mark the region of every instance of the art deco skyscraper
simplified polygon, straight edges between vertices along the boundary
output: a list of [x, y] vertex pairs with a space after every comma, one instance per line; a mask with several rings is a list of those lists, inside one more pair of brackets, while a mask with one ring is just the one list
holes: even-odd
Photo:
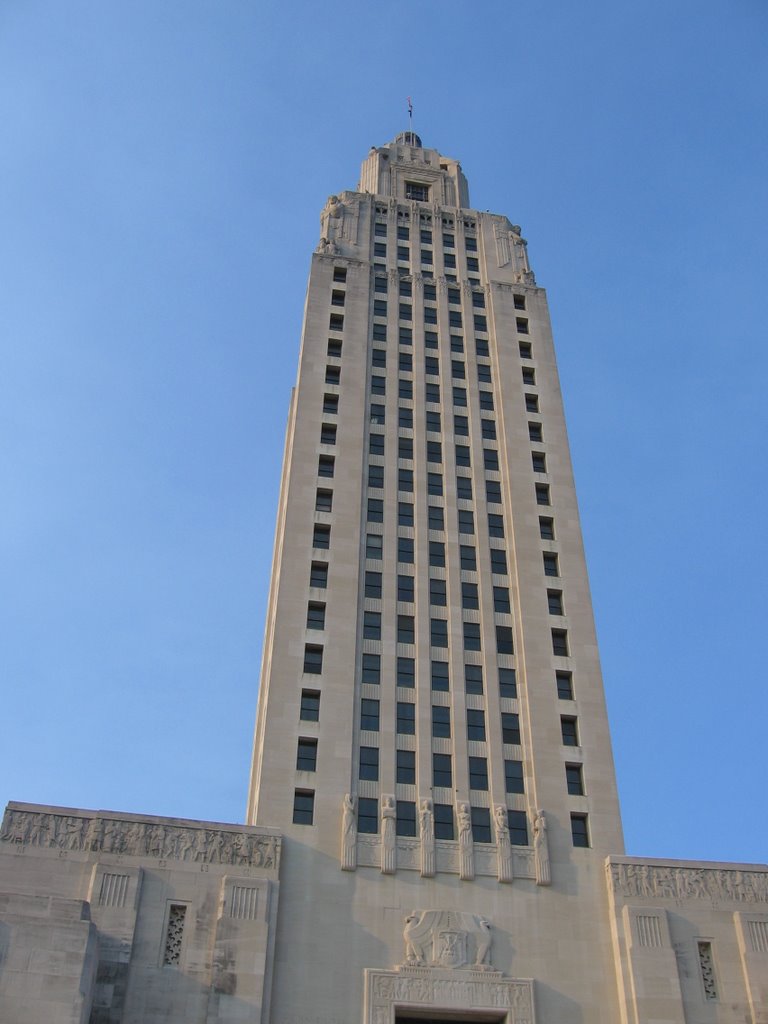
[[281, 1021], [321, 1008], [333, 1019], [359, 1019], [364, 970], [401, 959], [402, 921], [413, 910], [456, 911], [492, 922], [497, 965], [516, 976], [546, 978], [587, 1008], [589, 1021], [601, 1020], [594, 965], [609, 967], [610, 951], [597, 925], [606, 854], [622, 852], [622, 838], [605, 706], [569, 451], [545, 294], [536, 284], [520, 229], [504, 216], [471, 209], [466, 179], [458, 162], [423, 146], [414, 133], [368, 153], [357, 190], [330, 197], [321, 215], [321, 241], [311, 260], [298, 378], [290, 409], [265, 644], [248, 821], [279, 827], [285, 835], [274, 1005]]

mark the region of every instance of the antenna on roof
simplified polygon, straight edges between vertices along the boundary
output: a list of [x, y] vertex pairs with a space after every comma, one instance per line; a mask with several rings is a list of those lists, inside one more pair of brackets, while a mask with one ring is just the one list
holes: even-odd
[[412, 131], [413, 129], [413, 106], [412, 101], [410, 96], [408, 96], [407, 100], [409, 119], [409, 130]]

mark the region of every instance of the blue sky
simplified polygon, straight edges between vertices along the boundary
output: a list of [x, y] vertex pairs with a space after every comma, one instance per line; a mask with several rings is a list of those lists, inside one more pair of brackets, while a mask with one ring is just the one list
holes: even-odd
[[401, 2], [379, 5], [173, 0], [26, 2], [0, 8], [0, 359], [0, 668], [4, 698], [0, 798], [226, 820], [243, 819], [285, 418], [295, 372], [306, 274], [326, 196], [354, 186], [365, 152], [405, 128], [408, 93], [424, 143], [462, 161], [475, 207], [506, 213], [522, 226], [539, 283], [548, 289], [567, 413], [611, 717], [628, 853], [765, 862], [768, 833], [765, 811], [766, 316], [768, 8], [761, 0], [519, 3]]

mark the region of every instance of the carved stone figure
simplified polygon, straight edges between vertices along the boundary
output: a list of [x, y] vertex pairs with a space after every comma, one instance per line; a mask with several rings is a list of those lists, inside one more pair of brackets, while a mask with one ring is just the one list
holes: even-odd
[[433, 803], [431, 799], [425, 799], [421, 801], [419, 817], [420, 823], [421, 853], [421, 876], [426, 877], [433, 877], [435, 873], [435, 844]]
[[321, 240], [317, 250], [332, 254], [338, 252], [338, 241], [343, 238], [344, 228], [344, 218], [345, 208], [337, 196], [333, 195], [328, 198], [326, 205], [321, 214]]
[[459, 838], [459, 875], [462, 880], [474, 880], [474, 854], [470, 805], [465, 802], [460, 802], [457, 807], [457, 815]]
[[422, 915], [415, 912], [406, 916], [403, 934], [405, 945], [405, 962], [412, 965], [423, 965], [427, 960], [423, 941], [424, 937], [430, 934], [427, 928], [422, 926]]
[[341, 841], [341, 870], [356, 870], [357, 862], [357, 835], [356, 802], [355, 797], [346, 793], [343, 799]]
[[513, 881], [513, 855], [511, 846], [506, 807], [498, 804], [494, 809], [494, 823], [496, 836], [497, 854], [497, 876], [499, 882], [505, 883]]
[[547, 886], [551, 884], [551, 874], [548, 844], [546, 816], [540, 809], [536, 814], [533, 827], [534, 833], [534, 854], [536, 878], [537, 885]]
[[381, 849], [381, 872], [385, 874], [393, 874], [396, 869], [396, 807], [394, 795], [384, 795], [381, 799], [381, 828], [382, 832]]
[[479, 933], [476, 940], [476, 949], [475, 964], [479, 966], [490, 965], [490, 952], [492, 940], [490, 921], [482, 917], [478, 919]]

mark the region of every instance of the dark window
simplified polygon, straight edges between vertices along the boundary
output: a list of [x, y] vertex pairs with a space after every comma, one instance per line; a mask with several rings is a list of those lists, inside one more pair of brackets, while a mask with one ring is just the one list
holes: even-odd
[[386, 257], [387, 248], [385, 243], [374, 243], [374, 257], [382, 258]]
[[375, 300], [374, 302], [373, 315], [379, 317], [387, 317], [387, 300]]
[[399, 574], [397, 578], [397, 601], [412, 603], [414, 600], [414, 576]]
[[567, 630], [552, 629], [552, 648], [555, 655], [567, 657], [569, 653]]
[[[425, 385], [425, 400], [429, 403], [440, 403], [440, 384], [428, 381]], [[437, 421], [430, 421], [436, 423], [436, 426], [431, 426], [429, 417], [431, 413], [427, 412], [427, 429], [440, 431], [440, 424], [439, 413]]]
[[299, 738], [297, 748], [296, 770], [313, 772], [316, 771], [317, 759], [317, 739]]
[[408, 702], [397, 701], [397, 716], [396, 731], [400, 734], [415, 734], [415, 704]]
[[431, 689], [437, 691], [449, 691], [449, 667], [447, 662], [443, 661], [431, 661]]
[[437, 311], [436, 307], [425, 306], [424, 311], [424, 320], [425, 324], [431, 324], [429, 325], [437, 324]]
[[387, 233], [387, 227], [386, 223], [376, 222], [374, 226], [374, 235], [377, 237], [386, 237]]
[[361, 699], [361, 711], [360, 726], [361, 730], [379, 732], [379, 701], [374, 699], [366, 698]]
[[477, 651], [481, 651], [481, 644], [480, 625], [476, 623], [463, 622], [463, 641], [465, 650]]
[[529, 437], [530, 440], [536, 442], [542, 442], [543, 440], [542, 424], [532, 421], [528, 423]]
[[441, 506], [428, 505], [428, 528], [431, 530], [435, 530], [442, 531], [444, 528], [444, 512]]
[[410, 346], [412, 343], [412, 332], [411, 328], [401, 326], [398, 328], [399, 340], [399, 344], [405, 346]]
[[435, 618], [430, 619], [430, 638], [431, 646], [444, 648], [448, 646], [447, 620]]
[[317, 674], [321, 674], [322, 670], [323, 656], [323, 647], [318, 645], [305, 645], [303, 668], [304, 673]]
[[325, 489], [317, 489], [316, 496], [315, 511], [330, 512], [332, 511], [333, 496], [333, 491]]
[[463, 361], [457, 360], [452, 360], [451, 364], [452, 372], [452, 377], [455, 379], [465, 379], [465, 365]]
[[[446, 606], [447, 602], [446, 589], [446, 584], [445, 580], [435, 579], [430, 579], [430, 604], [434, 606]], [[432, 545], [430, 542], [430, 550]], [[431, 549], [430, 551], [430, 559], [431, 557]], [[441, 549], [444, 546], [440, 545]], [[436, 564], [431, 562], [429, 564]]]
[[453, 405], [457, 407], [467, 407], [467, 398], [466, 389], [463, 387], [454, 386], [452, 389]]
[[332, 385], [340, 385], [340, 367], [330, 366], [330, 365], [326, 367], [325, 383]]
[[480, 409], [486, 411], [493, 411], [494, 409], [493, 393], [489, 391], [481, 390], [479, 391]]
[[380, 654], [364, 653], [362, 656], [362, 682], [375, 685], [380, 683]]
[[462, 582], [461, 586], [462, 600], [462, 609], [479, 609], [479, 604], [478, 589], [477, 584], [466, 582]]
[[332, 424], [322, 424], [321, 429], [321, 443], [331, 445], [336, 445], [336, 426]]
[[[383, 456], [385, 453], [385, 438], [383, 434], [373, 433], [369, 437], [369, 454]], [[377, 467], [374, 471], [374, 476], [379, 476], [383, 481], [383, 467]], [[370, 479], [370, 468], [369, 470], [369, 481]]]
[[[400, 240], [409, 240], [410, 234], [408, 226], [400, 225], [397, 228], [397, 238]], [[410, 282], [404, 282], [408, 284], [409, 290], [406, 294], [410, 294]], [[402, 288], [402, 282], [401, 285]]]
[[526, 308], [526, 300], [525, 295], [519, 294], [514, 294], [514, 309], [525, 310]]
[[[472, 481], [470, 477], [462, 476], [457, 476], [456, 482], [457, 490], [457, 498], [471, 501], [473, 497], [472, 485]], [[456, 446], [458, 448], [463, 446]]]
[[413, 470], [402, 468], [398, 468], [398, 490], [405, 493], [413, 492]]
[[428, 473], [428, 477], [427, 481], [428, 485], [427, 489], [429, 495], [436, 496], [442, 496], [443, 492], [443, 479], [441, 474], [435, 473]]
[[455, 243], [455, 238], [454, 234], [448, 233], [443, 233], [443, 245], [447, 247], [454, 247]]
[[462, 545], [460, 548], [460, 565], [461, 569], [471, 571], [476, 571], [476, 549], [472, 546]]
[[411, 751], [398, 749], [396, 752], [396, 782], [402, 784], [415, 784], [415, 752]]
[[550, 496], [550, 489], [548, 484], [535, 484], [536, 503], [540, 505], [547, 506], [551, 505]]
[[378, 801], [374, 798], [362, 798], [358, 798], [357, 832], [367, 834], [378, 834]]
[[485, 448], [483, 449], [484, 463], [484, 468], [489, 471], [498, 471], [499, 468], [498, 453], [495, 449]]
[[414, 507], [412, 503], [406, 502], [398, 502], [398, 526], [411, 527], [414, 525]]
[[[409, 400], [413, 398], [413, 383], [409, 380], [401, 378], [398, 383], [398, 397], [402, 399], [407, 399]], [[410, 360], [412, 356], [400, 354], [399, 364], [399, 370], [411, 370]]]
[[468, 510], [459, 510], [458, 515], [458, 519], [459, 533], [464, 534], [474, 534], [474, 517], [472, 512]]
[[[474, 329], [479, 332], [487, 332], [487, 320], [484, 315], [476, 314], [473, 317]], [[485, 354], [487, 354], [487, 344], [485, 345]], [[482, 298], [481, 294], [480, 298]]]
[[308, 629], [321, 630], [325, 629], [325, 616], [326, 604], [317, 602], [308, 602], [306, 625]]
[[333, 272], [333, 281], [342, 283], [346, 281], [347, 271], [345, 267], [335, 266]]
[[442, 463], [442, 446], [441, 442], [435, 441], [427, 441], [427, 463]]
[[569, 795], [584, 795], [584, 789], [582, 768], [582, 764], [567, 764], [565, 767], [567, 791]]
[[369, 498], [367, 505], [367, 521], [379, 523], [383, 522], [383, 500]]
[[[471, 465], [470, 447], [462, 444], [457, 444], [455, 447], [455, 460], [457, 466], [466, 467], [470, 467]], [[470, 485], [470, 492], [471, 490], [471, 483]]]
[[562, 592], [555, 590], [548, 590], [547, 593], [549, 613], [553, 615], [563, 615], [563, 611]]
[[462, 415], [454, 415], [454, 433], [458, 436], [469, 436], [468, 418]]
[[397, 643], [413, 644], [415, 641], [415, 634], [414, 617], [409, 615], [398, 615], [397, 620]]
[[528, 326], [528, 318], [516, 318], [516, 325], [518, 333], [527, 334], [529, 333]]
[[535, 368], [524, 366], [522, 369], [522, 379], [525, 386], [535, 386], [536, 384]]
[[334, 476], [335, 466], [335, 459], [333, 456], [321, 455], [320, 454], [318, 462], [318, 477], [331, 478]]
[[458, 353], [464, 353], [464, 346], [463, 337], [460, 335], [450, 335], [450, 351]]
[[370, 423], [377, 425], [383, 425], [385, 422], [385, 406], [382, 404], [372, 403], [370, 407]]
[[[485, 308], [485, 297], [483, 292], [477, 291], [472, 291], [472, 304], [474, 308]], [[475, 326], [477, 327], [477, 323]]]
[[408, 246], [400, 246], [398, 245], [396, 249], [396, 257], [398, 261], [408, 261], [410, 257], [410, 252]]
[[366, 545], [365, 554], [366, 558], [376, 560], [381, 560], [382, 556], [383, 536], [376, 534], [366, 534]]
[[448, 299], [448, 303], [461, 305], [461, 293], [459, 288], [451, 288], [449, 287], [447, 291]]
[[323, 413], [328, 414], [337, 414], [339, 401], [338, 395], [330, 394], [325, 394], [323, 402]]
[[341, 314], [335, 314], [331, 313], [329, 319], [329, 329], [333, 331], [342, 331], [344, 324], [344, 316]]
[[472, 835], [474, 843], [492, 843], [490, 819], [490, 812], [488, 808], [478, 807], [472, 806], [471, 811]]
[[519, 794], [524, 793], [523, 763], [518, 760], [504, 760], [505, 772], [505, 792]]
[[294, 824], [313, 825], [314, 803], [314, 791], [298, 790], [294, 791], [293, 816], [292, 820]]
[[476, 354], [481, 357], [489, 357], [489, 344], [487, 339], [477, 338], [475, 342], [475, 346]]
[[590, 845], [588, 829], [588, 819], [586, 814], [571, 814], [571, 824], [572, 838], [574, 847], [583, 847], [588, 848]]
[[485, 717], [484, 711], [479, 709], [467, 709], [467, 739], [473, 741], [479, 741], [483, 742], [486, 740]]
[[436, 285], [432, 283], [425, 282], [423, 285], [423, 289], [424, 299], [432, 301], [436, 300], [437, 295], [436, 290]]
[[559, 577], [559, 572], [558, 555], [555, 553], [544, 552], [543, 557], [544, 575], [554, 577]]
[[405, 564], [413, 564], [414, 560], [414, 542], [412, 538], [398, 537], [398, 562]]
[[453, 810], [452, 804], [436, 804], [434, 806], [434, 819], [435, 839], [453, 840], [455, 836]]
[[508, 822], [510, 834], [510, 840], [512, 845], [528, 846], [528, 832], [526, 811], [508, 810]]
[[433, 753], [433, 786], [438, 787], [452, 787], [452, 769], [451, 756], [446, 754]]
[[388, 290], [388, 279], [381, 275], [376, 275], [374, 278], [374, 292], [378, 294], [386, 294]]
[[503, 742], [507, 744], [519, 745], [521, 741], [519, 723], [519, 714], [510, 712], [502, 712], [501, 717]]
[[519, 342], [519, 353], [521, 358], [528, 359], [532, 359], [532, 347], [530, 342], [521, 340]]
[[517, 694], [516, 673], [514, 669], [501, 667], [498, 669], [499, 685], [499, 692], [501, 697], [510, 698], [516, 698]]
[[498, 514], [490, 513], [488, 515], [488, 523], [489, 537], [504, 538], [504, 525], [503, 516]]
[[573, 691], [572, 674], [569, 672], [556, 672], [556, 682], [558, 698], [565, 700], [573, 700]]
[[539, 413], [539, 405], [538, 396], [534, 394], [525, 394], [525, 404], [527, 412]]
[[386, 391], [386, 380], [384, 376], [374, 375], [371, 379], [371, 393], [378, 395], [384, 395]]
[[506, 554], [503, 549], [491, 548], [490, 553], [491, 571], [497, 575], [507, 575], [507, 565]]
[[477, 238], [473, 236], [467, 236], [465, 240], [465, 246], [467, 252], [477, 252]]
[[532, 464], [533, 472], [546, 473], [546, 457], [544, 453], [538, 452], [531, 452]]
[[508, 587], [494, 586], [493, 589], [494, 611], [500, 613], [510, 613], [511, 609], [509, 591]]
[[451, 734], [450, 717], [450, 708], [442, 705], [432, 705], [432, 733], [433, 737], [444, 738], [450, 738]]
[[412, 837], [416, 836], [416, 807], [415, 802], [410, 801], [396, 800], [396, 834], [400, 836]]
[[438, 337], [437, 333], [430, 330], [424, 330], [424, 344], [425, 348], [434, 349], [438, 349]]
[[398, 440], [398, 458], [405, 460], [413, 460], [413, 438], [401, 437]]
[[477, 369], [477, 377], [479, 383], [492, 383], [492, 378], [490, 366], [483, 364], [478, 364]]
[[412, 688], [415, 686], [415, 659], [408, 657], [398, 657], [396, 669], [396, 684], [401, 687]]
[[398, 423], [399, 427], [408, 428], [413, 428], [413, 416], [412, 409], [401, 407], [398, 410]]
[[454, 254], [450, 253], [444, 253], [444, 266], [447, 268], [456, 268], [456, 258]]
[[320, 695], [319, 691], [303, 689], [301, 693], [300, 714], [300, 719], [306, 721], [319, 721], [319, 713]]
[[482, 436], [484, 439], [495, 440], [496, 438], [496, 425], [494, 420], [488, 419], [481, 419], [481, 426]]
[[553, 540], [555, 538], [554, 529], [554, 520], [549, 517], [539, 517], [540, 536], [543, 539]]
[[468, 665], [465, 665], [465, 691], [469, 694], [483, 694], [483, 671], [481, 665]]
[[432, 265], [433, 261], [433, 251], [430, 249], [421, 249], [421, 263], [425, 265]]
[[378, 781], [379, 777], [379, 749], [375, 747], [361, 746], [359, 754], [359, 777], [361, 780]]
[[511, 626], [496, 625], [496, 640], [497, 652], [500, 654], [514, 654], [513, 637], [513, 632]]
[[439, 360], [435, 357], [427, 356], [425, 359], [425, 373], [428, 375], [439, 375]]
[[432, 244], [432, 234], [431, 230], [420, 229], [420, 240], [422, 244]]
[[426, 428], [428, 431], [441, 432], [441, 417], [439, 412], [435, 411], [426, 411]]
[[313, 528], [313, 547], [317, 549], [329, 549], [330, 545], [330, 526], [315, 524]]
[[399, 303], [399, 319], [402, 320], [408, 321], [412, 320], [412, 305], [408, 303]]
[[372, 327], [372, 340], [377, 341], [386, 342], [387, 338], [387, 329], [386, 324], [378, 323], [374, 323]]
[[372, 611], [365, 611], [363, 619], [363, 637], [366, 639], [381, 640], [381, 613]]
[[568, 716], [561, 716], [561, 732], [563, 745], [572, 746], [579, 746], [579, 742], [577, 726], [577, 718]]

